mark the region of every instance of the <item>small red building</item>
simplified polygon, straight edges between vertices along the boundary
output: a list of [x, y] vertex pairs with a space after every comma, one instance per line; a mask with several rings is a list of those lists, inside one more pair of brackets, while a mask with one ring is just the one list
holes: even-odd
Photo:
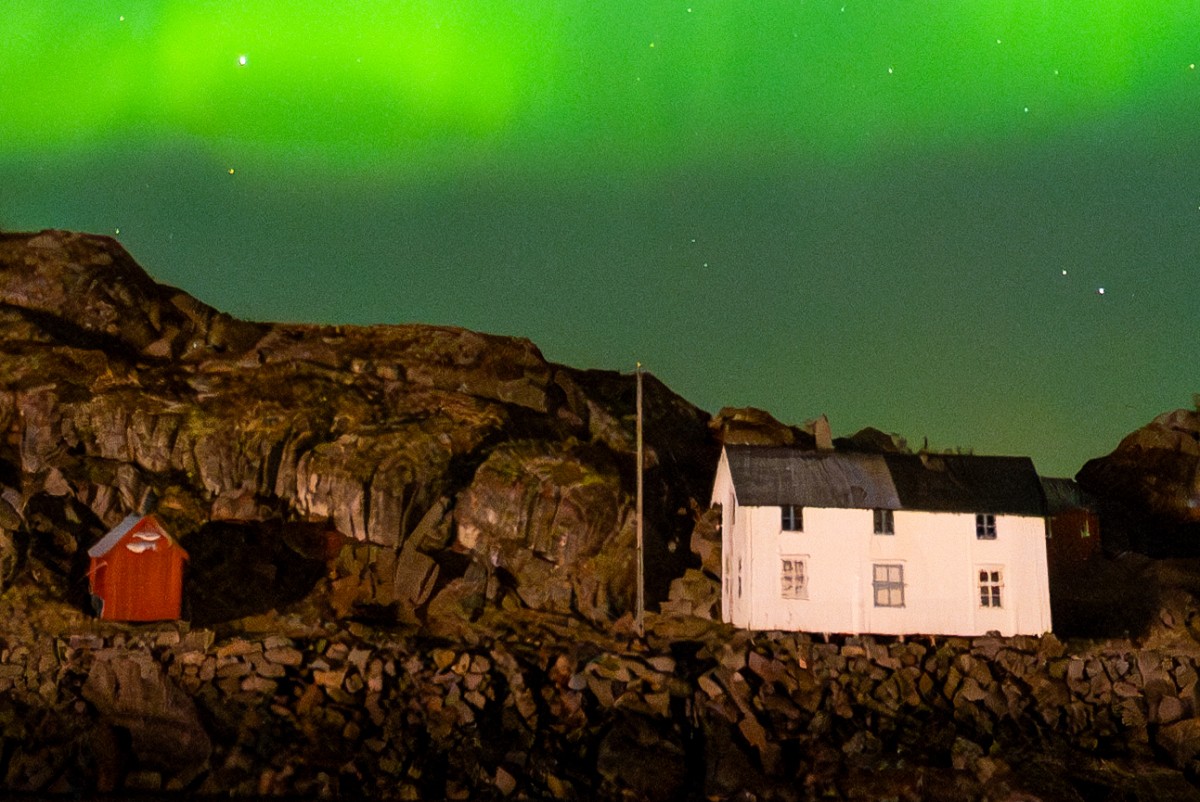
[[134, 514], [126, 518], [89, 549], [90, 564], [88, 572], [91, 592], [98, 616], [102, 619], [124, 621], [154, 621], [179, 619], [181, 609], [183, 564], [188, 558], [186, 551], [169, 535], [155, 516]]
[[1051, 569], [1066, 568], [1089, 560], [1101, 552], [1100, 525], [1095, 502], [1071, 479], [1042, 477], [1042, 483], [1047, 503], [1048, 529], [1047, 553]]

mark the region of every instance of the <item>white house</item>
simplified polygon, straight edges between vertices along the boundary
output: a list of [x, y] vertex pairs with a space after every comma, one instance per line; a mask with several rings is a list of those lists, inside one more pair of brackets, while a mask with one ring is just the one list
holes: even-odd
[[725, 622], [750, 629], [845, 633], [979, 635], [995, 630], [1004, 635], [1041, 634], [1051, 630], [1044, 499], [1037, 474], [1029, 458], [952, 455], [907, 455], [798, 450], [790, 447], [725, 446], [716, 474], [712, 502], [722, 506], [722, 614]]

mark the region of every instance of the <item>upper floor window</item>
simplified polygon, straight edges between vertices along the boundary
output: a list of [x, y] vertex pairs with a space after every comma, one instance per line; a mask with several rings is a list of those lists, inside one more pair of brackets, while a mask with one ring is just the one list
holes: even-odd
[[905, 607], [904, 593], [903, 564], [874, 564], [873, 570], [874, 607]]
[[995, 516], [994, 514], [976, 514], [976, 535], [978, 539], [984, 539], [989, 540], [996, 539], [997, 535]]
[[781, 509], [781, 527], [783, 531], [792, 531], [799, 532], [803, 531], [803, 510], [802, 506], [796, 505], [783, 505]]
[[894, 535], [894, 520], [893, 511], [888, 509], [873, 509], [874, 521], [874, 534], [881, 535]]

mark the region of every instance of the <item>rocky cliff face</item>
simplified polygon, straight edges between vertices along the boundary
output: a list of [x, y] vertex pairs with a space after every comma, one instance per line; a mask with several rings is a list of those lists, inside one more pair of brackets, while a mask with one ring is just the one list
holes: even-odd
[[1125, 437], [1111, 454], [1089, 461], [1077, 475], [1078, 483], [1103, 502], [1103, 536], [1107, 547], [1127, 548], [1154, 555], [1200, 555], [1200, 411], [1181, 409], [1160, 415], [1148, 424]]
[[[36, 576], [81, 603], [85, 549], [127, 513], [151, 503], [193, 554], [190, 572], [211, 578], [192, 597], [192, 615], [209, 621], [257, 611], [304, 595], [310, 588], [279, 590], [283, 574], [317, 585], [341, 540], [350, 546], [329, 578], [329, 596], [344, 615], [363, 609], [402, 619], [434, 611], [469, 614], [481, 598], [605, 621], [629, 610], [633, 591], [634, 380], [617, 374], [574, 370], [548, 362], [531, 342], [445, 327], [414, 325], [363, 327], [261, 324], [237, 320], [150, 278], [113, 239], [49, 230], [0, 238], [0, 500], [0, 581]], [[707, 430], [708, 417], [648, 375], [646, 385], [648, 585], [651, 598], [665, 596], [668, 583], [683, 571], [694, 510], [706, 497], [718, 446]]]
[[[241, 322], [151, 280], [113, 240], [59, 232], [0, 236], [0, 787], [6, 792], [83, 796], [98, 793], [310, 798], [593, 799], [1200, 799], [1200, 624], [1194, 563], [1113, 561], [1121, 575], [1086, 566], [1089, 583], [1154, 588], [1139, 641], [1061, 642], [1055, 638], [817, 639], [804, 634], [738, 632], [718, 624], [719, 516], [705, 509], [720, 442], [830, 445], [827, 421], [791, 427], [758, 410], [724, 410], [713, 420], [647, 376], [647, 569], [652, 603], [645, 637], [635, 637], [626, 618], [633, 592], [634, 383], [631, 377], [552, 365], [527, 341], [427, 325], [351, 328]], [[129, 512], [151, 504], [188, 550], [188, 621], [145, 625], [98, 622], [86, 612], [86, 548]], [[1181, 526], [1195, 524], [1197, 420], [1190, 412], [1163, 416], [1080, 474], [1094, 488]], [[896, 436], [868, 430], [831, 444], [841, 449], [905, 451]], [[1125, 603], [1112, 630], [1136, 629]]]

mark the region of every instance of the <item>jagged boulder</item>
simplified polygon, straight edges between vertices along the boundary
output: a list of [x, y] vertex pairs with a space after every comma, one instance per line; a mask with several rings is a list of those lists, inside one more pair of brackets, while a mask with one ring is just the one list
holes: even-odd
[[103, 724], [128, 732], [133, 755], [140, 763], [158, 768], [187, 780], [204, 768], [212, 751], [212, 743], [201, 721], [194, 701], [166, 675], [161, 666], [149, 653], [134, 653], [114, 650], [97, 654], [80, 692], [82, 697], [95, 707]]
[[697, 519], [690, 540], [690, 550], [700, 561], [702, 570], [711, 576], [718, 579], [722, 576], [722, 558], [721, 509], [714, 506], [704, 511]]
[[473, 555], [479, 562], [505, 574], [524, 604], [532, 608], [567, 612], [576, 611], [593, 620], [603, 620], [618, 610], [628, 610], [629, 591], [633, 588], [634, 557], [631, 534], [633, 499], [623, 490], [619, 469], [607, 448], [537, 443], [513, 443], [498, 447], [478, 469], [472, 482], [460, 496], [455, 512], [456, 547]]
[[896, 453], [901, 454], [912, 453], [905, 438], [898, 434], [885, 432], [873, 427], [866, 427], [847, 437], [834, 439], [834, 445], [840, 450], [855, 451], [875, 453]]
[[1180, 409], [1160, 415], [1148, 424], [1125, 437], [1111, 454], [1087, 462], [1076, 477], [1080, 486], [1103, 502], [1102, 516], [1105, 547], [1111, 551], [1127, 547], [1154, 555], [1200, 555], [1200, 411]]
[[816, 441], [812, 432], [806, 432], [802, 428], [783, 424], [766, 411], [754, 407], [739, 408], [725, 407], [720, 410], [709, 424], [718, 441], [724, 445], [755, 445], [794, 446], [808, 448], [816, 448]]
[[[627, 715], [617, 720], [600, 741], [597, 749], [596, 772], [613, 792], [622, 790], [634, 798], [655, 802], [668, 802], [682, 797], [688, 779], [685, 750], [670, 733], [661, 732], [662, 727], [641, 716]], [[653, 760], [644, 759], [648, 753], [655, 755]]]
[[1200, 719], [1193, 718], [1172, 723], [1162, 727], [1155, 735], [1155, 742], [1166, 754], [1172, 764], [1181, 769], [1193, 769], [1193, 763], [1200, 754]]

